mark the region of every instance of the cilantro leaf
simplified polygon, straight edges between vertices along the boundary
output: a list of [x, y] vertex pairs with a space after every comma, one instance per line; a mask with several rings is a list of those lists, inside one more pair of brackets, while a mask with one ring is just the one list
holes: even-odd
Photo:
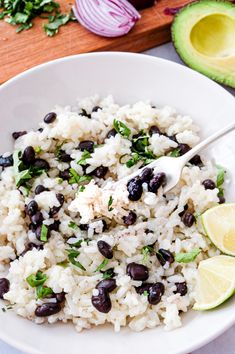
[[47, 226], [43, 224], [42, 225], [41, 229], [40, 240], [43, 242], [47, 242], [48, 238], [48, 232], [49, 230]]
[[45, 282], [48, 278], [48, 276], [44, 274], [40, 271], [39, 271], [35, 274], [37, 275], [33, 274], [32, 274], [26, 278], [27, 283], [32, 287], [36, 287], [44, 284]]
[[218, 188], [222, 186], [224, 182], [225, 176], [226, 171], [225, 170], [222, 166], [218, 165], [216, 166], [217, 168], [217, 175], [216, 184], [217, 188]]
[[141, 157], [138, 153], [134, 153], [131, 159], [129, 159], [126, 163], [126, 167], [130, 168], [135, 165], [135, 164], [141, 160], [142, 160], [142, 155]]
[[102, 272], [103, 274], [103, 279], [110, 279], [114, 277], [115, 276], [114, 269], [115, 268], [111, 268], [107, 269], [108, 270]]
[[153, 246], [149, 245], [148, 246], [144, 246], [141, 251], [141, 253], [143, 256], [143, 263], [146, 263], [147, 262], [149, 257], [151, 254], [152, 252], [153, 254]]
[[125, 137], [129, 137], [130, 133], [131, 135], [131, 130], [122, 122], [116, 119], [114, 119], [113, 124], [114, 128], [117, 132], [118, 133], [123, 136]]
[[69, 180], [69, 184], [73, 184], [76, 183], [78, 184], [84, 182], [90, 181], [92, 178], [91, 176], [87, 175], [79, 176], [75, 169], [71, 168], [70, 167], [69, 171], [71, 178]]
[[108, 211], [112, 211], [113, 209], [111, 206], [113, 202], [113, 198], [111, 195], [108, 202]]
[[74, 249], [69, 249], [67, 250], [68, 254], [68, 258], [71, 264], [75, 265], [76, 266], [81, 269], [81, 270], [86, 271], [86, 270], [82, 264], [78, 261], [76, 259], [79, 255], [81, 253]]
[[101, 271], [108, 263], [109, 261], [109, 259], [105, 258], [100, 265], [96, 268], [95, 272]]
[[68, 14], [58, 14], [60, 15], [56, 15], [54, 19], [45, 24], [44, 25], [43, 27], [45, 32], [47, 35], [47, 36], [51, 37], [58, 33], [59, 28], [64, 25], [68, 23], [70, 19], [70, 15]]
[[176, 254], [175, 257], [175, 261], [179, 263], [188, 263], [194, 261], [199, 254], [200, 254], [201, 250], [199, 248], [195, 248], [190, 251], [191, 252], [180, 253]]
[[70, 221], [68, 225], [68, 227], [69, 227], [75, 230], [79, 230], [79, 228], [77, 224], [75, 222], [71, 221]]
[[87, 164], [86, 159], [90, 158], [91, 156], [90, 152], [89, 152], [86, 150], [85, 150], [82, 155], [81, 158], [77, 163], [78, 165], [85, 166]]
[[173, 150], [172, 150], [170, 154], [168, 155], [171, 157], [179, 157], [180, 155], [180, 150], [181, 149], [177, 148]]
[[53, 290], [51, 288], [42, 286], [43, 285], [41, 285], [37, 287], [36, 290], [37, 299], [41, 299], [47, 297], [49, 295], [53, 294]]

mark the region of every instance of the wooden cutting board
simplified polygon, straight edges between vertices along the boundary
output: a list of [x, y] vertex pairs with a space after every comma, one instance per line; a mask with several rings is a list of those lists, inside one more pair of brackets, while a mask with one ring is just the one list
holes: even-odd
[[[163, 43], [170, 40], [170, 27], [173, 17], [164, 14], [165, 7], [178, 7], [192, 1], [187, 0], [158, 0], [156, 6], [141, 11], [142, 16], [134, 28], [127, 36], [111, 39], [97, 36], [91, 33], [77, 23], [73, 22], [61, 27], [58, 34], [52, 38], [47, 37], [42, 28], [43, 20], [39, 19], [34, 20], [34, 25], [30, 30], [19, 33], [15, 33], [15, 27], [11, 26], [4, 21], [0, 21], [0, 83], [4, 82], [14, 76], [36, 65], [58, 58], [70, 55], [81, 53], [97, 51], [122, 51], [139, 52]], [[72, 4], [70, 0], [59, 0], [63, 11], [69, 12]]]

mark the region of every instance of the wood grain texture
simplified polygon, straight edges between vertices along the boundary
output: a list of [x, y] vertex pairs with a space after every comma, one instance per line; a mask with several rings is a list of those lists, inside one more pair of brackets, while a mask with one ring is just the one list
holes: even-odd
[[[89, 32], [77, 23], [70, 23], [60, 29], [58, 34], [51, 38], [47, 37], [42, 28], [43, 20], [37, 18], [34, 22], [34, 26], [30, 30], [15, 34], [15, 27], [11, 26], [3, 21], [0, 21], [0, 83], [4, 82], [19, 73], [39, 64], [58, 58], [70, 55], [96, 51], [122, 51], [139, 52], [153, 47], [166, 42], [170, 40], [170, 25], [172, 21], [172, 16], [163, 15], [165, 7], [174, 7], [183, 5], [190, 2], [189, 0], [159, 0], [153, 8], [146, 9], [141, 12], [142, 17], [131, 32], [127, 36], [111, 39], [97, 36]], [[69, 12], [72, 4], [67, 0], [59, 0], [63, 11]]]

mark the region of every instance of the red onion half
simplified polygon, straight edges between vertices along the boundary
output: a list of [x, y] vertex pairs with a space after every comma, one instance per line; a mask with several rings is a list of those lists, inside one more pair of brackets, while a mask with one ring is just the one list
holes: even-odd
[[124, 35], [128, 33], [132, 29], [136, 22], [140, 17], [140, 15], [136, 9], [126, 0], [76, 0], [73, 10], [75, 16], [80, 23], [82, 25], [89, 30], [94, 33], [102, 36], [109, 37], [116, 37]]

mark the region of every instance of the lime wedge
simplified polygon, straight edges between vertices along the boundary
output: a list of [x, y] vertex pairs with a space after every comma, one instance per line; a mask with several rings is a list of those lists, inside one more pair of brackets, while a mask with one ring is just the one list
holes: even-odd
[[201, 218], [203, 226], [207, 235], [216, 247], [224, 253], [230, 255], [235, 256], [235, 203], [226, 203], [228, 204], [223, 204], [212, 208], [208, 210], [203, 214]]
[[224, 302], [234, 294], [235, 290], [235, 258], [228, 256], [223, 255], [219, 255], [200, 262], [198, 269], [198, 277], [196, 289], [196, 302], [193, 308], [195, 310], [207, 310], [212, 309], [218, 306]]

